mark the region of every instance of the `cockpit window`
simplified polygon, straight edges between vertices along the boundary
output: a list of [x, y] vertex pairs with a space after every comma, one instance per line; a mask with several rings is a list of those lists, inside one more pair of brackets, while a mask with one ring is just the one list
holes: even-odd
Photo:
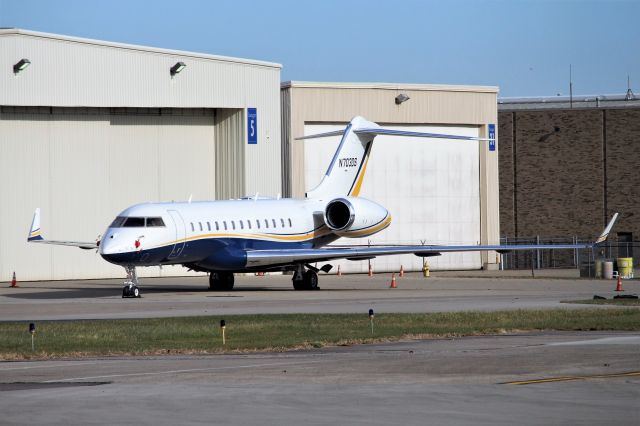
[[122, 226], [123, 227], [144, 227], [145, 225], [145, 218], [143, 217], [128, 217]]
[[118, 216], [110, 225], [111, 228], [132, 227], [164, 227], [165, 223], [161, 217], [130, 217]]
[[111, 223], [110, 227], [113, 228], [117, 228], [122, 227], [127, 218], [125, 217], [119, 216], [115, 218], [115, 220]]
[[146, 219], [146, 226], [149, 227], [163, 227], [166, 225], [161, 217], [149, 217], [147, 218]]

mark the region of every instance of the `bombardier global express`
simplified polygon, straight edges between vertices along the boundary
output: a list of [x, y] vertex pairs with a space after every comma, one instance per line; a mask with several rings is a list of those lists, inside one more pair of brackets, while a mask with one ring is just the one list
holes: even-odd
[[134, 205], [122, 211], [108, 227], [100, 240], [95, 242], [53, 241], [43, 239], [40, 228], [40, 210], [36, 208], [28, 238], [28, 242], [73, 246], [85, 249], [98, 249], [101, 256], [107, 261], [125, 268], [127, 274], [122, 297], [140, 297], [136, 267], [180, 264], [193, 270], [209, 273], [209, 285], [212, 290], [232, 290], [234, 283], [234, 273], [278, 271], [292, 271], [294, 290], [312, 290], [318, 288], [318, 271], [328, 272], [332, 267], [328, 263], [318, 269], [310, 264], [328, 262], [335, 259], [364, 260], [380, 256], [411, 253], [423, 257], [439, 255], [446, 252], [485, 251], [507, 252], [513, 250], [592, 248], [605, 240], [617, 217], [617, 212], [597, 241], [587, 244], [539, 245], [444, 245], [349, 247], [325, 247], [341, 237], [365, 237], [381, 231], [391, 225], [391, 216], [385, 207], [359, 196], [375, 135], [388, 135], [467, 140], [473, 141], [489, 139], [452, 135], [401, 131], [384, 128], [361, 117], [354, 117], [344, 130], [299, 138], [304, 139], [342, 135], [340, 143], [320, 184], [302, 199], [267, 199], [255, 197], [224, 201], [151, 203]]

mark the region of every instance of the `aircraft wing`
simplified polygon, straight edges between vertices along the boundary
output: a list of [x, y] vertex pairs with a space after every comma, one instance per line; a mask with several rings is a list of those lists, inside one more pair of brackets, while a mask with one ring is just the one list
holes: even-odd
[[422, 257], [438, 256], [442, 253], [453, 252], [484, 251], [495, 251], [501, 253], [513, 251], [523, 251], [553, 249], [579, 249], [592, 248], [605, 241], [618, 216], [617, 212], [600, 235], [593, 243], [569, 244], [508, 245], [488, 245], [452, 246], [430, 245], [402, 246], [381, 246], [373, 247], [363, 246], [341, 247], [331, 247], [316, 249], [308, 249], [290, 250], [284, 249], [247, 251], [247, 267], [254, 267], [300, 263], [320, 262], [345, 258], [349, 260], [364, 260], [387, 255], [412, 254]]
[[98, 241], [91, 242], [63, 241], [45, 240], [41, 234], [40, 221], [40, 208], [36, 208], [32, 221], [30, 231], [28, 236], [27, 241], [33, 243], [60, 245], [77, 247], [83, 249], [98, 249]]

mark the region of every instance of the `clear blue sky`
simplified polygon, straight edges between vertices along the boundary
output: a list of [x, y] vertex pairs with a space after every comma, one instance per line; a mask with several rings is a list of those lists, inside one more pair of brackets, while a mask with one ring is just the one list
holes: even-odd
[[640, 0], [561, 1], [541, 0], [389, 0], [385, 1], [365, 0], [234, 0], [205, 1], [191, 0], [117, 0], [101, 1], [79, 0], [0, 0], [0, 27], [11, 27], [119, 42], [265, 60], [283, 64], [282, 80], [428, 83], [498, 85], [504, 97], [568, 95], [569, 64], [573, 65], [574, 94], [602, 94], [625, 93], [628, 74], [635, 94], [640, 93]]

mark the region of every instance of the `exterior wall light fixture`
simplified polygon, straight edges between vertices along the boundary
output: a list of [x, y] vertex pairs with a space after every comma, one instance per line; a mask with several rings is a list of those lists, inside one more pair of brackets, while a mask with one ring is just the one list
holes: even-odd
[[16, 74], [22, 71], [27, 68], [30, 64], [31, 63], [29, 59], [23, 58], [17, 63], [13, 65], [13, 72]]
[[399, 105], [409, 100], [410, 98], [409, 96], [403, 93], [401, 93], [395, 97], [395, 102], [398, 106]]
[[178, 62], [170, 68], [170, 74], [172, 77], [181, 72], [186, 66], [187, 65], [183, 62]]

